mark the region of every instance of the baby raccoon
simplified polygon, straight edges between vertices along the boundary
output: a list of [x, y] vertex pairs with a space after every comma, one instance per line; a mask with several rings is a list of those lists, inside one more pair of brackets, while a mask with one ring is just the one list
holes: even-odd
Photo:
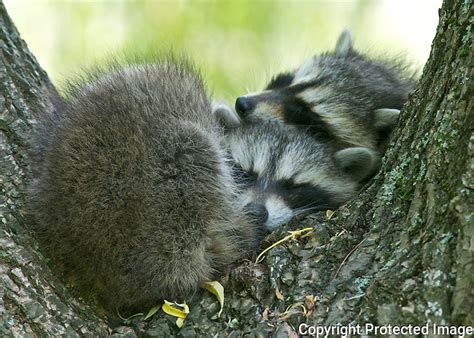
[[225, 143], [232, 161], [235, 180], [240, 186], [240, 202], [248, 214], [254, 217], [256, 222], [263, 223], [269, 232], [287, 221], [298, 214], [336, 208], [354, 196], [358, 191], [362, 182], [370, 176], [377, 164], [377, 155], [373, 150], [363, 147], [350, 147], [341, 150], [332, 143], [312, 137], [295, 127], [282, 124], [275, 120], [249, 117], [241, 119], [230, 107], [223, 105], [215, 105], [216, 114], [226, 127]]
[[258, 237], [257, 225], [249, 221], [237, 200], [237, 191], [225, 153], [221, 148], [222, 141], [221, 129], [217, 124], [200, 77], [186, 61], [165, 60], [158, 63], [114, 67], [110, 70], [92, 75], [85, 86], [72, 86], [69, 100], [54, 114], [45, 116], [40, 123], [36, 139], [36, 171], [30, 190], [30, 203], [36, 231], [43, 248], [58, 272], [85, 295], [94, 295], [108, 309], [142, 310], [157, 304], [161, 299], [182, 300], [191, 296], [201, 282], [212, 280], [221, 268], [256, 248]]
[[353, 50], [350, 31], [344, 31], [339, 38], [334, 52], [313, 57], [295, 71], [278, 75], [271, 80], [264, 92], [239, 97], [236, 101], [235, 108], [241, 117], [256, 116], [266, 119], [270, 118], [288, 124], [300, 127], [324, 142], [330, 142], [342, 148], [355, 146], [373, 149], [383, 156], [389, 135], [396, 124], [399, 112], [414, 87], [413, 79], [405, 75], [402, 65], [383, 61], [373, 60]]
[[385, 62], [372, 60], [353, 50], [350, 31], [344, 31], [338, 39], [335, 52], [314, 57], [294, 72], [280, 74], [274, 78], [263, 92], [239, 97], [235, 105], [237, 114], [230, 108], [223, 106], [217, 108], [219, 117], [227, 127], [226, 140], [243, 188], [242, 196], [258, 220], [265, 220], [266, 227], [270, 230], [287, 221], [299, 212], [323, 210], [337, 207], [355, 195], [360, 187], [377, 172], [390, 133], [396, 124], [399, 112], [414, 86], [413, 80], [403, 75], [403, 67]]

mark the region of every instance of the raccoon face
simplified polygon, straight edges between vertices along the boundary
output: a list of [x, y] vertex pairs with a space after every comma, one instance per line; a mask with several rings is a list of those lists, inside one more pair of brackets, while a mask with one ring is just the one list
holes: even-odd
[[409, 91], [414, 87], [411, 82], [405, 79], [397, 67], [383, 62], [371, 60], [353, 50], [350, 32], [346, 31], [341, 34], [337, 43], [335, 52], [313, 57], [295, 71], [280, 74], [272, 79], [263, 92], [250, 94], [236, 98], [235, 109], [242, 119], [253, 116], [296, 126], [306, 131], [318, 140], [325, 141], [329, 140], [342, 148], [356, 146], [378, 149], [383, 148], [391, 130], [395, 127], [399, 114], [399, 110], [407, 99]]
[[375, 154], [366, 148], [350, 148], [338, 151], [330, 144], [321, 142], [291, 126], [286, 126], [271, 120], [241, 120], [234, 111], [221, 105], [215, 112], [221, 121], [231, 121], [231, 124], [223, 123], [227, 128], [225, 132], [225, 145], [232, 165], [234, 180], [240, 186], [239, 201], [250, 216], [270, 231], [298, 214], [336, 208], [349, 199], [357, 192], [360, 182], [372, 171], [375, 164]]

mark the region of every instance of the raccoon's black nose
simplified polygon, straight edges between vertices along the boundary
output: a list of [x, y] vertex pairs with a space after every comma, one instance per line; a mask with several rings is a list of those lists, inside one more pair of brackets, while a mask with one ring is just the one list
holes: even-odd
[[243, 118], [247, 116], [255, 107], [253, 100], [245, 96], [241, 96], [236, 99], [235, 108], [240, 117]]
[[268, 212], [266, 208], [263, 204], [254, 203], [250, 203], [245, 206], [245, 210], [248, 216], [250, 216], [256, 223], [260, 225], [267, 221], [268, 217]]

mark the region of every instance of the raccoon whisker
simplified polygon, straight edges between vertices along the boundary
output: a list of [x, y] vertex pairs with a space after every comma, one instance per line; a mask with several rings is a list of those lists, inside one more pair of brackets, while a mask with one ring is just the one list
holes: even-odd
[[309, 212], [321, 211], [322, 210], [328, 209], [331, 207], [328, 205], [319, 205], [317, 206], [308, 207], [304, 207], [298, 208], [293, 210], [295, 215], [298, 215]]
[[316, 202], [311, 202], [297, 208], [294, 209], [296, 210], [307, 209], [322, 208], [326, 207], [326, 204], [316, 204]]
[[307, 205], [302, 207], [296, 208], [293, 210], [295, 213], [300, 213], [311, 210], [315, 208], [315, 206], [313, 207], [309, 205]]

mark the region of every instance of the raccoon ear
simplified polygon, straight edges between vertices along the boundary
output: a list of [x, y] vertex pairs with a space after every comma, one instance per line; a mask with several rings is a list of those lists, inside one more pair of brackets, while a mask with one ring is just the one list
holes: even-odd
[[335, 50], [335, 54], [339, 56], [347, 56], [353, 52], [352, 41], [351, 31], [348, 29], [344, 29], [346, 30], [343, 30], [339, 37], [337, 41]]
[[373, 173], [377, 162], [377, 156], [374, 151], [364, 147], [351, 147], [339, 151], [335, 153], [334, 157], [337, 165], [345, 172], [352, 177], [358, 182], [363, 180]]
[[212, 112], [216, 117], [219, 123], [224, 127], [228, 129], [236, 128], [241, 124], [241, 120], [237, 113], [228, 105], [226, 103], [218, 102], [213, 101], [212, 104]]
[[400, 110], [396, 109], [382, 108], [383, 109], [379, 109], [375, 110], [374, 115], [374, 126], [376, 129], [383, 130], [392, 130], [395, 126], [398, 120], [399, 114], [400, 114]]

